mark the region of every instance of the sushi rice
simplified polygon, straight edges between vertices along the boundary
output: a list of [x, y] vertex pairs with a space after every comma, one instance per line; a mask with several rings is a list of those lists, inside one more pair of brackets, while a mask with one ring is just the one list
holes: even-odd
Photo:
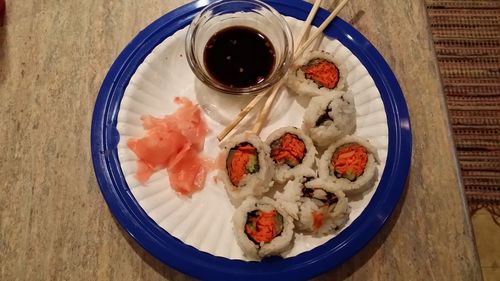
[[[290, 70], [287, 76], [287, 86], [298, 95], [305, 96], [320, 96], [331, 93], [332, 90], [343, 90], [347, 87], [346, 80], [346, 76], [347, 72], [344, 66], [330, 53], [323, 51], [312, 51], [307, 53], [297, 61], [293, 67]], [[338, 71], [338, 82], [332, 84], [333, 87], [325, 86], [319, 84], [311, 78], [307, 78], [304, 72], [304, 67], [307, 67], [316, 61], [323, 61], [329, 63], [333, 63]]]
[[299, 208], [299, 204], [301, 197], [301, 190], [305, 182], [313, 180], [318, 177], [316, 171], [312, 170], [309, 170], [304, 173], [287, 182], [283, 188], [283, 192], [276, 192], [274, 197], [277, 202], [294, 220], [298, 220]]
[[282, 193], [276, 193], [275, 198], [282, 208], [289, 213], [291, 217], [295, 219], [297, 228], [305, 232], [318, 236], [330, 234], [335, 232], [342, 228], [349, 219], [350, 209], [347, 198], [343, 192], [333, 183], [319, 179], [313, 179], [309, 177], [303, 177], [288, 182]]
[[243, 202], [236, 210], [233, 216], [233, 230], [238, 244], [248, 258], [259, 260], [264, 257], [269, 256], [280, 255], [287, 250], [291, 248], [294, 236], [294, 227], [293, 220], [273, 199], [266, 197], [259, 199], [252, 197], [248, 197]]
[[316, 145], [323, 147], [328, 146], [343, 136], [351, 134], [355, 131], [356, 125], [356, 112], [354, 104], [354, 99], [350, 91], [332, 91], [327, 95], [313, 97], [306, 108], [303, 119], [302, 129], [309, 135]]
[[[348, 196], [361, 193], [373, 187], [377, 178], [378, 172], [377, 165], [380, 161], [375, 147], [366, 140], [356, 136], [348, 135], [329, 146], [327, 150], [323, 154], [319, 161], [318, 168], [318, 173], [320, 178], [334, 182]], [[349, 158], [346, 163], [352, 163], [342, 168], [347, 171], [342, 174], [338, 174], [339, 167], [334, 167], [332, 163], [332, 157], [340, 157]], [[362, 160], [353, 158], [356, 154], [353, 150], [340, 154], [345, 149], [349, 150], [349, 147], [353, 147], [361, 151], [364, 163], [359, 166], [353, 166]]]
[[270, 155], [275, 168], [274, 180], [279, 183], [283, 183], [298, 176], [311, 171], [316, 159], [317, 151], [310, 137], [305, 134], [302, 130], [294, 127], [283, 127], [272, 132], [267, 139], [265, 143], [270, 149]]
[[[273, 183], [272, 179], [274, 172], [272, 161], [269, 155], [270, 151], [269, 147], [265, 145], [259, 137], [254, 134], [244, 133], [235, 136], [228, 140], [224, 145], [222, 156], [226, 164], [224, 168], [219, 171], [219, 178], [222, 180], [229, 195], [235, 202], [239, 202], [249, 196], [260, 196], [269, 190]], [[248, 161], [242, 165], [230, 163], [232, 158], [236, 157], [236, 150], [243, 147], [253, 149], [255, 155], [248, 157]], [[236, 177], [228, 168], [232, 170], [235, 166], [242, 169], [239, 180], [235, 182]]]

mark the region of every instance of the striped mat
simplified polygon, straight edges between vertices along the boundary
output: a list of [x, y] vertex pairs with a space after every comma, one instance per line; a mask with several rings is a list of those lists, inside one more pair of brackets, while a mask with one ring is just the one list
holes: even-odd
[[439, 66], [453, 134], [461, 170], [462, 179], [471, 214], [482, 208], [488, 209], [498, 225], [500, 221], [500, 0], [477, 1], [439, 1], [425, 0], [432, 34]]

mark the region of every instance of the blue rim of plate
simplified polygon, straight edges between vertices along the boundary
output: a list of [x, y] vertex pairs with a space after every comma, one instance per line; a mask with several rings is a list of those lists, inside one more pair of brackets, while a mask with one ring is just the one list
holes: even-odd
[[[338, 40], [355, 54], [372, 77], [381, 95], [387, 115], [389, 144], [386, 165], [378, 187], [367, 207], [355, 221], [338, 235], [321, 246], [291, 258], [270, 258], [260, 262], [249, 262], [218, 257], [202, 252], [191, 246], [185, 244], [171, 235], [155, 223], [142, 209], [130, 191], [121, 170], [116, 147], [120, 138], [116, 126], [120, 103], [130, 79], [138, 67], [155, 47], [178, 30], [188, 25], [199, 11], [215, 0], [202, 0], [190, 3], [176, 9], [155, 21], [137, 35], [121, 53], [111, 67], [100, 89], [94, 108], [91, 132], [91, 149], [95, 173], [102, 193], [111, 211], [122, 226], [141, 246], [162, 262], [180, 271], [197, 278], [208, 280], [301, 280], [311, 278], [339, 265], [353, 256], [378, 233], [395, 208], [404, 190], [411, 160], [412, 140], [408, 109], [400, 87], [392, 71], [375, 47], [351, 25], [338, 18], [325, 30], [325, 34]], [[312, 5], [304, 1], [290, 0], [271, 0], [266, 2], [284, 15], [305, 20]], [[330, 13], [321, 9], [312, 23], [318, 27]]]

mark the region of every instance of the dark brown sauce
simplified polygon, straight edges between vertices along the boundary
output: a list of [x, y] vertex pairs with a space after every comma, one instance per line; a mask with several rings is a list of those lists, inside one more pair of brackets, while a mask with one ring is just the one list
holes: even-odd
[[238, 26], [234, 26], [222, 30], [216, 33], [209, 39], [204, 51], [204, 64], [209, 74], [217, 81], [229, 87], [241, 88], [253, 86], [259, 84], [269, 76], [274, 68], [275, 60], [275, 51], [273, 46], [268, 38], [257, 30], [248, 27]]

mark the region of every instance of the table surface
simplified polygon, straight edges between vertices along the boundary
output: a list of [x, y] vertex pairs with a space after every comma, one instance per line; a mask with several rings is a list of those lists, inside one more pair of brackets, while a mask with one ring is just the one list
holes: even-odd
[[[93, 172], [90, 151], [90, 126], [94, 102], [104, 76], [117, 55], [137, 33], [155, 19], [188, 1], [135, 0], [125, 1], [55, 1], [8, 1], [4, 26], [0, 26], [0, 114], [2, 118], [0, 132], [0, 280], [184, 280], [190, 278], [164, 265], [141, 248], [114, 220], [101, 194]], [[413, 130], [413, 156], [407, 189], [397, 209], [383, 229], [363, 250], [343, 265], [317, 278], [325, 280], [482, 280], [481, 273], [463, 193], [458, 180], [457, 168], [437, 66], [423, 1], [356, 0], [349, 3], [339, 16], [350, 22], [370, 40], [385, 58], [399, 80], [409, 108]]]

